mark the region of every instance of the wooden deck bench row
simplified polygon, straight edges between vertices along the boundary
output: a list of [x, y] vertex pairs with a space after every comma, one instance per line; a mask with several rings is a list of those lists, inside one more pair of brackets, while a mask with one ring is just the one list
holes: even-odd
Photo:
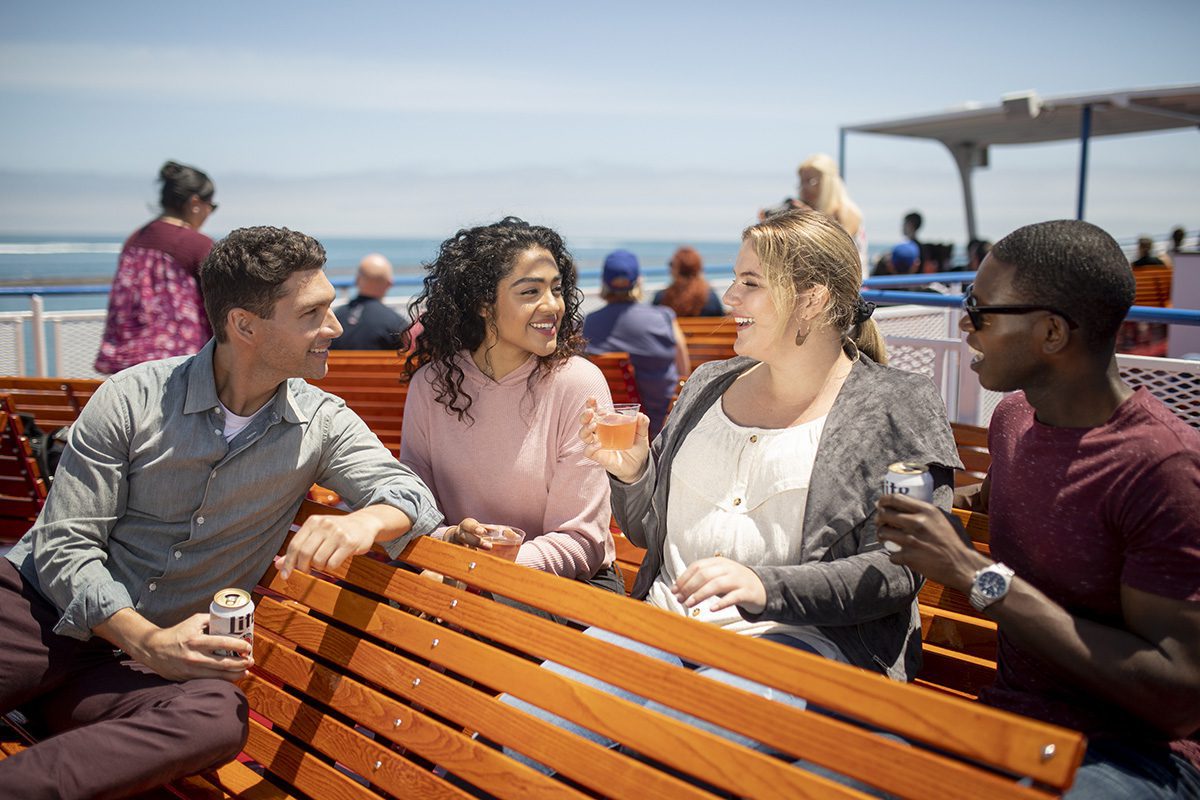
[[45, 502], [47, 488], [34, 457], [20, 417], [10, 395], [0, 391], [0, 544], [13, 544], [32, 526]]
[[[927, 688], [899, 683], [769, 642], [742, 637], [631, 600], [476, 552], [422, 537], [402, 554], [410, 569], [391, 567], [375, 556], [358, 557], [331, 575], [294, 573], [287, 582], [269, 570], [257, 591], [255, 666], [243, 685], [253, 712], [243, 758], [170, 787], [180, 797], [302, 798], [465, 797], [464, 783], [495, 797], [853, 797], [863, 795], [791, 764], [793, 757], [809, 760], [904, 798], [1030, 798], [1055, 796], [1068, 786], [1085, 750], [1080, 734], [997, 711]], [[690, 663], [703, 663], [771, 685], [862, 723], [781, 706], [682, 669], [638, 655], [495, 601], [489, 594], [506, 596], [662, 648]], [[786, 757], [768, 756], [538, 667], [547, 658], [765, 743]], [[498, 693], [510, 693], [623, 743], [620, 751], [601, 748], [500, 702]], [[546, 777], [508, 758], [492, 744], [511, 747], [555, 769], [564, 780]], [[466, 584], [465, 590], [410, 570], [430, 570]], [[330, 510], [306, 501], [296, 521]], [[897, 734], [910, 744], [884, 739], [864, 726]], [[4, 752], [21, 747], [10, 735], [0, 746]], [[1020, 785], [1014, 776], [1030, 776], [1036, 785]]]

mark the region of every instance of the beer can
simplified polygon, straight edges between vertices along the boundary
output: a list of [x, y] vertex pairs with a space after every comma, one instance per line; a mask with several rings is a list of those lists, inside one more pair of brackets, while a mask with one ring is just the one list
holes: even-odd
[[[216, 593], [210, 606], [209, 634], [242, 638], [253, 647], [254, 613], [254, 604], [249, 592], [241, 589], [227, 588]], [[213, 651], [217, 656], [241, 657], [240, 653], [224, 649]]]
[[[889, 465], [884, 481], [883, 490], [885, 494], [898, 493], [926, 502], [932, 502], [933, 494], [933, 477], [924, 463], [910, 461], [903, 461]], [[884, 548], [890, 552], [899, 552], [900, 546], [892, 542], [884, 541]]]

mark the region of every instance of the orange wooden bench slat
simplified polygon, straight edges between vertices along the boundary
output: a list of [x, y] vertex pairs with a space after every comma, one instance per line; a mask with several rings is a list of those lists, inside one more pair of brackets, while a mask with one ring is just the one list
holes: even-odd
[[[360, 643], [343, 659], [348, 673], [337, 672], [294, 650], [295, 643], [285, 643], [269, 635], [256, 641], [256, 666], [272, 678], [303, 692], [309, 697], [348, 715], [375, 734], [445, 767], [455, 774], [468, 780], [504, 776], [504, 784], [490, 790], [499, 797], [563, 797], [563, 785], [536, 771], [516, 766], [500, 752], [420, 711], [417, 706], [404, 704], [354, 678], [370, 675], [395, 683], [400, 680], [384, 654]], [[450, 707], [459, 707], [480, 693], [447, 680], [451, 687]], [[302, 611], [280, 603], [281, 614], [274, 619], [293, 619]], [[434, 670], [425, 669], [426, 679], [446, 679]]]
[[[627, 793], [649, 789], [673, 792], [684, 786], [675, 779], [640, 764], [627, 765], [615, 753], [580, 740], [576, 748], [562, 748], [555, 745], [556, 734], [562, 734], [554, 726], [496, 702], [490, 691], [473, 689], [431, 667], [408, 660], [399, 662], [386, 648], [306, 615], [297, 603], [264, 600], [258, 618], [295, 641], [299, 646], [341, 663], [365, 680], [387, 687], [410, 704], [389, 721], [401, 720], [401, 728], [416, 724], [416, 707], [425, 709], [477, 731], [493, 741], [526, 749], [532, 744], [531, 757], [543, 759], [596, 791], [619, 789]], [[506, 782], [532, 796], [545, 796], [545, 782], [529, 768], [512, 764], [503, 774]], [[466, 779], [484, 777], [495, 762], [468, 764], [462, 754], [453, 753], [444, 766], [460, 768], [456, 773]], [[561, 795], [561, 784], [553, 783], [549, 796]], [[508, 792], [496, 787], [488, 790], [507, 797]], [[439, 645], [445, 629], [436, 629]], [[426, 747], [422, 753], [427, 757], [434, 754]], [[326, 691], [318, 682], [317, 692]]]
[[264, 766], [275, 776], [279, 776], [298, 791], [321, 800], [377, 800], [378, 796], [363, 785], [311, 753], [286, 740], [252, 718], [249, 723], [249, 734], [245, 748], [245, 753]]
[[363, 776], [369, 776], [372, 784], [398, 796], [442, 797], [465, 798], [469, 795], [441, 780], [430, 771], [404, 758], [390, 748], [358, 732], [312, 705], [251, 674], [241, 685], [253, 707], [272, 721], [276, 733], [286, 733], [302, 738], [306, 744]]
[[[360, 563], [353, 583], [439, 615], [475, 634], [536, 656], [561, 663], [626, 689], [658, 698], [685, 712], [730, 727], [758, 741], [888, 789], [906, 790], [930, 798], [958, 798], [959, 778], [975, 781], [973, 792], [976, 797], [1003, 797], [1011, 795], [1011, 780], [974, 775], [963, 765], [942, 763], [929, 753], [879, 738], [864, 729], [825, 716], [796, 711], [654, 660], [631, 654], [614, 662], [610, 646], [542, 619], [524, 617], [521, 612], [505, 608], [495, 609], [491, 601], [462, 595], [452, 610], [447, 606], [446, 589], [407, 572], [395, 572], [373, 562]], [[873, 762], [863, 762], [860, 753], [871, 750], [891, 767], [882, 777]], [[574, 718], [563, 708], [551, 706], [543, 699], [526, 695], [525, 699], [565, 717]], [[528, 693], [534, 680], [528, 678], [516, 684]], [[434, 655], [445, 659], [447, 642], [443, 641]], [[736, 791], [750, 791], [743, 775]], [[520, 697], [523, 692], [510, 687], [501, 687]], [[619, 740], [641, 749], [623, 736], [613, 736]], [[608, 715], [598, 710], [593, 715], [607, 720]], [[575, 719], [590, 728], [597, 724]], [[655, 732], [656, 742], [664, 734]]]
[[[296, 582], [304, 604], [329, 615], [336, 608], [360, 623], [364, 632], [410, 650], [418, 640], [427, 643], [416, 655], [435, 659], [445, 668], [521, 698], [618, 741], [666, 765], [689, 772], [717, 787], [753, 795], [802, 796], [811, 782], [822, 783], [823, 779], [790, 768], [786, 763], [740, 747], [675, 720], [648, 712], [608, 693], [574, 683], [528, 659], [482, 643], [476, 639], [347, 592], [307, 576], [293, 575], [289, 582], [271, 581], [270, 588], [283, 592]], [[539, 629], [551, 628], [563, 634], [569, 629], [487, 600], [479, 600], [408, 572], [395, 570], [368, 559], [361, 559], [342, 577], [375, 592], [393, 581], [405, 590], [385, 593], [419, 609], [423, 599], [449, 594], [463, 609], [483, 604], [499, 622], [497, 627], [474, 627], [475, 632], [491, 639], [501, 629], [510, 634], [496, 640], [538, 656]], [[596, 746], [572, 736], [552, 737], [556, 749], [592, 749]], [[445, 619], [467, 626], [467, 621], [444, 600], [436, 600], [427, 609], [441, 608]], [[663, 666], [676, 672], [676, 681], [708, 681], [681, 668]], [[579, 647], [586, 647], [577, 631], [569, 634]], [[524, 752], [529, 742], [505, 742]], [[550, 764], [574, 779], [579, 779], [557, 764]], [[639, 781], [638, 793], [645, 792], [645, 784]], [[831, 783], [827, 789], [840, 793]]]
[[217, 800], [233, 797], [243, 800], [294, 800], [295, 795], [268, 780], [243, 763], [235, 760], [202, 775], [189, 777], [173, 783], [166, 788], [186, 800]]
[[[628, 599], [586, 591], [587, 587], [544, 581], [551, 576], [510, 569], [492, 557], [476, 557], [476, 568], [468, 571], [441, 543], [423, 539], [413, 542], [404, 555], [409, 562], [475, 584], [481, 588], [543, 607], [552, 603], [555, 613], [649, 643], [668, 636], [675, 644], [677, 654], [689, 661], [707, 664], [766, 683], [826, 707], [917, 740], [935, 742], [940, 747], [971, 758], [992, 762], [1000, 748], [1006, 769], [1058, 786], [1068, 783], [1083, 752], [1081, 737], [1070, 731], [979, 706], [964, 707], [907, 686], [898, 686], [884, 678], [815, 657], [798, 671], [799, 655], [782, 645], [754, 640], [736, 648], [728, 648], [723, 631], [647, 607], [644, 612], [632, 613], [621, 609]], [[1062, 758], [1042, 759], [1043, 748], [1050, 744]]]

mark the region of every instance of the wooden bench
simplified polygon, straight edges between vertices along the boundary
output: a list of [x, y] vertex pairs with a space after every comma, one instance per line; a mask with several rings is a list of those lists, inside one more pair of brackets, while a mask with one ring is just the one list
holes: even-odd
[[951, 426], [960, 459], [965, 468], [955, 472], [955, 486], [963, 486], [981, 482], [989, 470], [991, 462], [988, 446], [987, 428], [961, 423], [952, 422]]
[[[936, 583], [926, 581], [918, 596], [918, 607], [921, 617], [924, 666], [915, 681], [920, 684], [968, 698], [975, 698], [981, 689], [992, 682], [996, 668], [996, 624], [976, 611], [962, 594]], [[631, 590], [645, 551], [628, 540], [614, 523], [611, 528], [616, 546], [617, 562], [625, 579], [627, 591]], [[990, 554], [988, 523], [986, 515], [954, 508], [955, 516], [962, 522], [976, 549], [985, 554]]]
[[721, 317], [681, 317], [677, 318], [684, 335], [693, 371], [700, 364], [710, 361], [727, 359], [734, 356], [733, 344], [737, 334], [736, 326], [731, 316]]
[[103, 381], [92, 379], [36, 378], [9, 376], [0, 376], [0, 391], [9, 394], [15, 407], [22, 412], [32, 414], [39, 428], [49, 432], [56, 428], [72, 424], [81, 410]]
[[6, 393], [0, 393], [0, 544], [13, 544], [33, 525], [45, 502], [47, 489], [20, 419], [10, 396]]
[[[466, 591], [364, 555], [329, 575], [294, 573], [287, 582], [269, 569], [256, 595], [255, 667], [242, 684], [253, 710], [243, 758], [171, 787], [180, 797], [312, 798], [468, 797], [445, 772], [495, 797], [714, 797], [713, 791], [747, 797], [863, 797], [793, 765], [791, 757], [807, 759], [895, 794], [915, 798], [1054, 797], [1069, 785], [1085, 750], [1083, 736], [916, 686], [906, 685], [776, 644], [743, 637], [566, 579], [535, 571], [480, 553], [421, 537], [402, 556], [413, 569], [429, 569], [469, 585]], [[914, 743], [900, 744], [840, 718], [785, 707], [509, 607], [474, 591], [503, 595], [665, 649], [692, 663], [703, 663], [768, 684]], [[542, 659], [551, 659], [744, 734], [790, 756], [786, 759], [769, 757], [538, 667]], [[596, 746], [498, 701], [500, 692], [515, 695], [621, 742], [642, 757]], [[488, 742], [509, 746], [553, 767], [570, 782], [554, 781], [508, 758]], [[307, 502], [296, 520], [331, 510]], [[1018, 785], [1012, 775], [1033, 777], [1036, 786]], [[21, 746], [1, 736], [0, 748]]]

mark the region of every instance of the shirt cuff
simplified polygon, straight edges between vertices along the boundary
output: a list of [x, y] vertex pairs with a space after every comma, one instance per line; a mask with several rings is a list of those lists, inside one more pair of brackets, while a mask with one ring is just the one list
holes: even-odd
[[133, 608], [133, 603], [126, 587], [119, 582], [113, 581], [104, 584], [90, 586], [83, 592], [73, 598], [53, 630], [56, 634], [85, 641], [92, 637], [94, 628], [107, 620], [123, 608]]

